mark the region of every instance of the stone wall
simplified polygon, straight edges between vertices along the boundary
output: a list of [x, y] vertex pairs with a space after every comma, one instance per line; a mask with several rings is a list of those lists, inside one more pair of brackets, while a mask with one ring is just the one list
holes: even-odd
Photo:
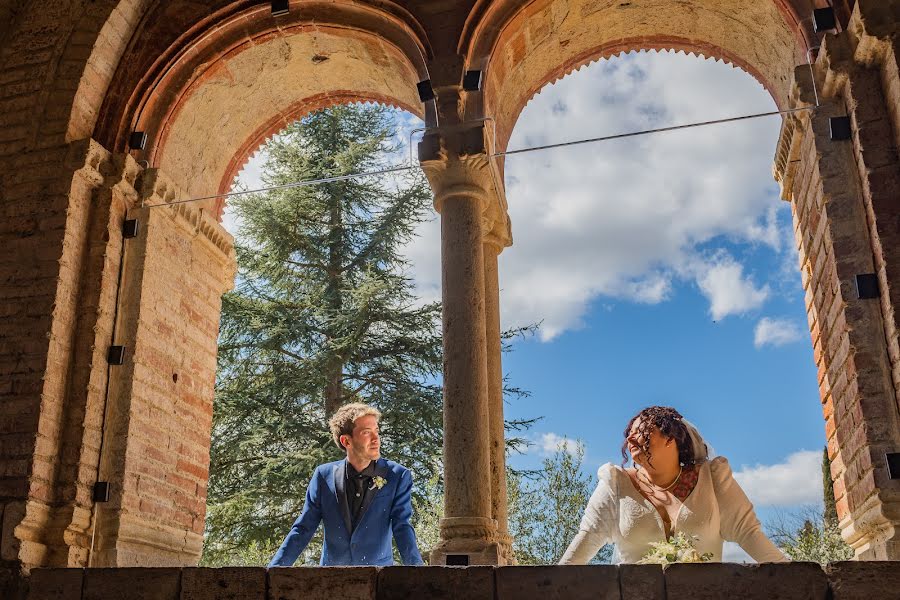
[[0, 367], [4, 374], [0, 397], [4, 410], [0, 425], [0, 509], [4, 510], [0, 542], [0, 556], [5, 561], [23, 560], [26, 564], [78, 565], [79, 556], [68, 557], [68, 547], [80, 545], [78, 541], [64, 542], [64, 537], [78, 538], [88, 525], [88, 514], [75, 508], [90, 502], [89, 482], [79, 489], [77, 481], [85, 481], [99, 446], [100, 409], [91, 402], [104, 395], [105, 353], [98, 362], [93, 353], [99, 339], [104, 352], [109, 343], [115, 278], [118, 266], [117, 221], [125, 212], [130, 184], [121, 175], [127, 170], [122, 160], [117, 168], [112, 155], [88, 140], [55, 149], [28, 153], [3, 162], [0, 209], [5, 251], [0, 262], [0, 305], [3, 317], [0, 327]]
[[[900, 103], [900, 80], [893, 38], [895, 26], [885, 11], [900, 8], [900, 2], [862, 2], [857, 5], [847, 31], [826, 38], [813, 71], [803, 66], [796, 70], [792, 105], [811, 109], [786, 117], [776, 158], [776, 176], [782, 184], [783, 199], [791, 201], [809, 324], [816, 364], [839, 520], [844, 538], [854, 549], [858, 558], [873, 560], [896, 559], [900, 550], [898, 515], [900, 481], [888, 478], [885, 455], [900, 449], [900, 413], [898, 407], [900, 360], [895, 307], [900, 300], [900, 245], [896, 244], [900, 210], [895, 201], [900, 187], [897, 107]], [[874, 298], [859, 294], [857, 277], [875, 277], [879, 291]], [[849, 135], [842, 137], [832, 133], [841, 120], [849, 119]]]
[[275, 568], [248, 568], [36, 569], [27, 581], [0, 578], [0, 592], [10, 600], [241, 600], [409, 600], [707, 600], [727, 598], [746, 600], [864, 600], [896, 598], [900, 583], [900, 564], [891, 562], [846, 562], [833, 564], [824, 569], [813, 563], [795, 563], [756, 565], [716, 564], [682, 564], [663, 569], [654, 565], [625, 565], [509, 567], [429, 567]]

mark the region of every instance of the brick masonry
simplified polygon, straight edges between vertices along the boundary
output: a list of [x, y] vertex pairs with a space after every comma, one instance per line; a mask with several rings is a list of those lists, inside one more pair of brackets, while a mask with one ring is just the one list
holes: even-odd
[[[859, 559], [899, 558], [897, 519], [900, 497], [900, 484], [888, 478], [884, 454], [900, 450], [900, 416], [897, 403], [900, 362], [896, 319], [898, 251], [895, 240], [900, 212], [893, 201], [899, 189], [895, 106], [900, 100], [900, 88], [893, 45], [863, 33], [859, 39], [845, 33], [827, 39], [816, 66], [817, 90], [804, 67], [798, 68], [793, 100], [795, 106], [811, 105], [818, 94], [821, 106], [813, 112], [798, 113], [783, 130], [776, 162], [776, 176], [782, 183], [784, 199], [791, 200], [814, 356], [816, 363], [839, 519], [844, 537], [853, 546]], [[859, 299], [856, 288], [856, 275], [876, 273], [882, 295], [877, 299]], [[853, 133], [852, 140], [831, 140], [829, 118], [850, 115]], [[858, 5], [851, 24], [870, 23], [878, 13], [874, 2]]]
[[[60, 162], [69, 190], [61, 192], [64, 219], [37, 216], [20, 224], [19, 244], [51, 240], [34, 234], [57, 226], [57, 244], [21, 251], [41, 262], [13, 264], [6, 281], [17, 283], [2, 290], [20, 301], [4, 303], [8, 343], [3, 347], [15, 367], [9, 374], [0, 451], [4, 467], [2, 558], [24, 565], [88, 565], [92, 518], [97, 520], [93, 564], [193, 564], [199, 556], [203, 525], [220, 296], [233, 282], [234, 263], [230, 237], [213, 218], [197, 207], [134, 209], [141, 202], [161, 205], [177, 197], [173, 186], [158, 173], [144, 173], [130, 157], [111, 154], [91, 141], [71, 144]], [[44, 306], [37, 295], [20, 296], [28, 286], [27, 276], [51, 280], [57, 289]], [[32, 365], [12, 340], [24, 334], [42, 343]], [[97, 480], [110, 481], [113, 492], [110, 504], [94, 504], [92, 489]], [[106, 352], [113, 342], [129, 347], [125, 365], [109, 367]], [[126, 241], [121, 237], [125, 215], [140, 220], [142, 236]], [[25, 195], [46, 192], [59, 183], [38, 181], [40, 186], [22, 188]], [[143, 263], [148, 251], [154, 258], [148, 270]], [[8, 195], [21, 189], [16, 185], [3, 187]], [[104, 461], [97, 471], [102, 442]], [[100, 441], [105, 419], [107, 436]], [[38, 329], [29, 334], [29, 321]]]
[[[202, 539], [220, 297], [234, 279], [231, 240], [217, 222], [222, 202], [140, 208], [221, 191], [246, 158], [285, 121], [332, 102], [372, 100], [416, 110], [416, 81], [430, 77], [439, 100], [422, 111], [429, 126], [490, 118], [488, 144], [503, 150], [519, 112], [540, 87], [593, 60], [636, 49], [673, 49], [727, 60], [758, 78], [781, 107], [809, 106], [816, 91], [824, 104], [815, 112], [786, 117], [775, 172], [792, 207], [842, 532], [862, 559], [900, 558], [900, 487], [886, 475], [884, 452], [900, 450], [900, 340], [895, 309], [900, 297], [900, 247], [897, 243], [900, 123], [900, 0], [838, 2], [841, 33], [827, 36], [815, 65], [815, 89], [803, 64], [818, 39], [809, 29], [807, 0], [716, 1], [681, 0], [650, 11], [639, 3], [581, 0], [398, 2], [320, 2], [275, 21], [266, 2], [110, 0], [0, 1], [0, 272], [0, 566], [14, 570], [45, 566], [178, 566], [196, 564]], [[427, 585], [433, 597], [470, 585], [474, 594], [515, 594], [524, 581], [499, 571], [456, 571], [378, 571], [378, 598]], [[622, 568], [617, 575], [622, 597], [659, 596], [667, 581], [645, 570]], [[258, 586], [259, 575], [175, 571], [146, 574], [203, 588], [204, 576], [241, 586]], [[857, 273], [876, 273], [882, 293], [878, 300], [857, 300], [853, 281]], [[572, 586], [570, 571], [528, 571], [536, 589]], [[850, 114], [854, 137], [843, 143], [829, 140], [827, 117]], [[474, 67], [486, 70], [483, 92], [462, 92], [461, 72]], [[152, 141], [145, 152], [127, 152], [127, 137], [134, 125], [148, 130]], [[121, 573], [100, 570], [82, 580], [84, 594], [113, 582]], [[109, 367], [105, 353], [111, 343], [127, 345], [125, 365]], [[93, 503], [91, 492], [97, 479], [111, 483], [110, 503]], [[139, 237], [123, 241], [120, 227], [126, 216], [142, 223]], [[489, 195], [493, 209], [505, 212], [501, 190]]]

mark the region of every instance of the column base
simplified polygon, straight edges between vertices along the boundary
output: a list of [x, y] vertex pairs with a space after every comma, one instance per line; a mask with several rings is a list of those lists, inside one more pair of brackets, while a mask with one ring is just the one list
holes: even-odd
[[501, 556], [501, 561], [500, 565], [517, 565], [513, 549], [513, 538], [507, 533], [498, 532], [497, 537], [497, 541]]
[[495, 520], [481, 517], [452, 517], [442, 519], [440, 523], [441, 540], [437, 547], [431, 551], [430, 564], [434, 566], [464, 566], [485, 565], [498, 566], [506, 563], [497, 540], [497, 528]]

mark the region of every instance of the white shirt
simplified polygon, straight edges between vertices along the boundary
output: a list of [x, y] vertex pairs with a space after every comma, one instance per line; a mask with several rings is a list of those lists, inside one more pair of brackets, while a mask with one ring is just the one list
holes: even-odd
[[[671, 526], [672, 532], [682, 532], [689, 536], [695, 536], [694, 545], [699, 553], [711, 553], [713, 562], [721, 562], [724, 540], [736, 542], [757, 562], [782, 562], [787, 560], [781, 552], [763, 533], [750, 501], [733, 477], [728, 461], [723, 457], [717, 457], [700, 465], [697, 485], [682, 504]], [[635, 488], [629, 475], [620, 467], [607, 463], [598, 470], [598, 484], [588, 503], [577, 534], [560, 560], [560, 564], [587, 564], [604, 544], [611, 543], [616, 545], [621, 563], [637, 563], [650, 549], [649, 543], [662, 541], [666, 538], [663, 520], [655, 507]]]

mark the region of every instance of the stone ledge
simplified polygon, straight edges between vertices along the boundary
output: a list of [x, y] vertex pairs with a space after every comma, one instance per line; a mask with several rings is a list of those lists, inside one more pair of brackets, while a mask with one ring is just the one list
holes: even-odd
[[265, 569], [256, 567], [207, 569], [203, 568], [33, 569], [30, 578], [0, 577], [0, 598], [15, 600], [233, 600], [398, 600], [402, 599], [467, 600], [653, 600], [757, 599], [806, 600], [873, 600], [877, 598], [895, 598], [900, 587], [900, 561], [894, 562], [846, 562], [830, 564], [825, 570], [813, 563], [793, 563], [756, 565], [720, 564], [679, 564], [663, 570], [654, 565], [539, 566], [497, 567], [302, 567]]
[[873, 600], [891, 598], [896, 598], [900, 593], [900, 561], [881, 561], [877, 562], [849, 561], [829, 564], [825, 569], [833, 600]]
[[334, 598], [342, 600], [375, 600], [378, 572], [377, 567], [304, 567], [282, 568], [271, 568], [268, 573], [269, 583], [269, 593], [268, 600], [330, 600]]
[[193, 600], [266, 600], [266, 572], [265, 568], [241, 567], [231, 567], [227, 568], [186, 568], [182, 569], [181, 586], [181, 597]]
[[783, 600], [827, 600], [828, 583], [824, 572], [817, 563], [773, 563], [748, 565], [725, 563], [710, 564], [676, 564], [665, 569], [665, 589], [668, 598], [690, 598], [694, 600], [717, 600], [725, 598], [739, 598], [743, 600], [769, 600], [776, 598]]
[[620, 600], [619, 572], [615, 565], [573, 565], [571, 566], [514, 566], [500, 567], [495, 570], [496, 588], [495, 600]]

